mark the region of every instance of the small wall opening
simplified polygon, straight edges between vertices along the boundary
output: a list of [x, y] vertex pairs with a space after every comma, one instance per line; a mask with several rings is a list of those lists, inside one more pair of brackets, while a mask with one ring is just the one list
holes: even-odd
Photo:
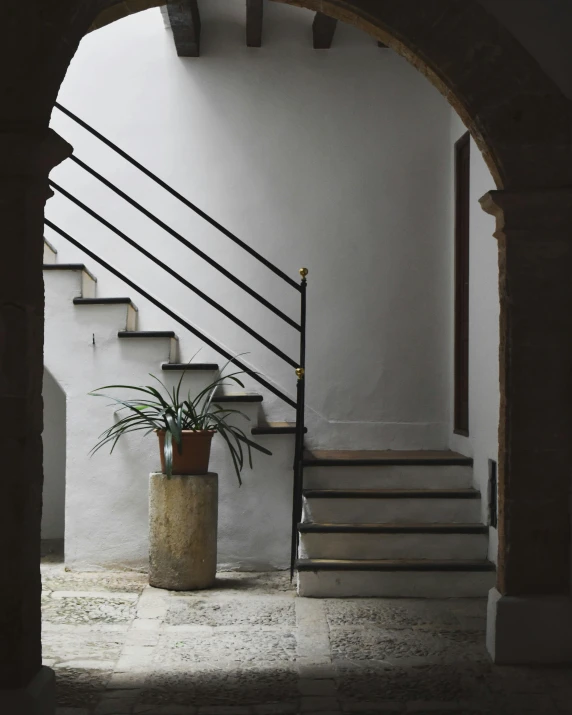
[[41, 529], [42, 549], [44, 554], [62, 554], [65, 531], [65, 499], [66, 451], [66, 395], [48, 370], [44, 368], [43, 387], [44, 415], [43, 446], [44, 454], [43, 458], [44, 472], [43, 505]]

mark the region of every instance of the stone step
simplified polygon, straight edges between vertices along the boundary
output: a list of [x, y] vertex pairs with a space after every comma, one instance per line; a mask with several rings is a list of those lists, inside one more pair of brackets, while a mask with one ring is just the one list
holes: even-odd
[[63, 272], [74, 273], [80, 275], [81, 281], [80, 287], [81, 295], [76, 297], [87, 299], [94, 298], [96, 293], [97, 278], [89, 271], [84, 264], [74, 263], [64, 264], [48, 263], [44, 262], [43, 269], [48, 274]]
[[306, 559], [342, 559], [346, 560], [367, 559], [380, 560], [413, 559], [445, 560], [486, 559], [488, 551], [488, 527], [479, 524], [327, 524], [305, 523], [299, 525], [300, 539], [300, 557]]
[[473, 489], [439, 490], [431, 489], [423, 490], [304, 490], [304, 522], [311, 522], [335, 524], [361, 524], [450, 523], [478, 523], [481, 518], [480, 493]]
[[439, 489], [466, 488], [472, 485], [472, 460], [457, 453], [448, 451], [318, 451], [305, 453], [304, 485], [313, 489], [415, 489], [434, 488]]
[[495, 583], [495, 566], [486, 560], [435, 561], [431, 560], [332, 560], [306, 559], [297, 561], [298, 577], [298, 595], [305, 597], [333, 598], [368, 597], [403, 598], [448, 598], [485, 597]]
[[114, 308], [118, 311], [121, 323], [125, 325], [125, 330], [130, 331], [136, 330], [137, 325], [138, 309], [128, 297], [112, 297], [106, 298], [82, 297], [73, 299], [73, 305], [80, 307], [100, 310], [107, 309], [111, 320], [113, 321]]
[[48, 241], [44, 237], [43, 256], [43, 261], [44, 265], [55, 264], [57, 255], [57, 249]]
[[131, 344], [135, 346], [142, 340], [147, 344], [153, 343], [160, 343], [165, 341], [169, 341], [168, 356], [167, 362], [172, 363], [177, 362], [179, 353], [179, 347], [177, 335], [172, 331], [149, 331], [127, 330], [118, 331], [117, 337], [124, 341], [126, 346]]

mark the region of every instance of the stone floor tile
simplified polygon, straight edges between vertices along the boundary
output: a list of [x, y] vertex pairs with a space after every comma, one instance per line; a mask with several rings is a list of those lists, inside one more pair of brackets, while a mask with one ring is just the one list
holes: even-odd
[[89, 715], [89, 710], [82, 708], [60, 707], [62, 708], [56, 708], [56, 715]]
[[222, 667], [204, 664], [197, 664], [180, 670], [166, 670], [161, 673], [155, 672], [150, 676], [147, 687], [141, 695], [141, 702], [161, 703], [168, 702], [201, 706], [212, 705], [257, 705], [278, 702], [282, 703], [297, 702], [299, 698], [296, 672], [287, 664], [272, 665], [272, 667], [230, 668], [226, 665]]
[[406, 713], [435, 712], [459, 712], [461, 707], [458, 701], [452, 702], [430, 701], [414, 701], [406, 704]]
[[133, 703], [139, 697], [141, 690], [136, 688], [118, 689], [109, 688], [104, 692], [102, 694], [102, 701], [113, 700], [121, 701], [129, 703]]
[[383, 713], [388, 715], [400, 713], [405, 713], [405, 703], [400, 703], [396, 701], [383, 701], [379, 700], [374, 702], [349, 701], [345, 700], [342, 703], [342, 709], [344, 713], [358, 713], [361, 715], [367, 715], [370, 713]]
[[136, 689], [141, 690], [145, 683], [149, 673], [137, 671], [132, 672], [114, 672], [109, 681], [108, 687], [112, 689]]
[[254, 715], [294, 715], [300, 710], [297, 703], [277, 703], [269, 703], [258, 705], [254, 705], [252, 708]]
[[124, 699], [111, 699], [109, 700], [102, 700], [95, 708], [92, 715], [116, 715], [119, 713], [131, 713], [131, 704]]
[[295, 627], [294, 599], [276, 596], [264, 595], [256, 595], [246, 599], [238, 606], [236, 599], [227, 596], [218, 598], [172, 599], [169, 605], [165, 621], [166, 625], [194, 625], [218, 627], [225, 626], [233, 626], [246, 629], [259, 626], [268, 626], [290, 628]]
[[365, 630], [355, 630], [331, 627], [330, 640], [333, 657], [349, 660], [359, 660], [398, 661], [405, 658], [414, 659], [433, 660], [438, 662], [479, 661], [488, 661], [483, 633], [475, 634], [444, 630], [428, 632], [411, 629], [392, 630], [373, 628]]
[[243, 633], [229, 632], [219, 632], [212, 634], [194, 633], [190, 635], [184, 633], [178, 634], [163, 634], [154, 653], [154, 663], [169, 668], [187, 667], [191, 663], [208, 662], [212, 663], [233, 662], [242, 666], [259, 663], [282, 663], [286, 661], [294, 661], [295, 656], [296, 640], [292, 632], [271, 632], [251, 630], [246, 638]]
[[136, 618], [133, 622], [133, 630], [139, 631], [143, 631], [158, 630], [161, 624], [158, 619]]
[[336, 696], [336, 686], [334, 680], [322, 679], [309, 679], [303, 678], [298, 681], [298, 687], [299, 691], [302, 696]]
[[126, 599], [113, 594], [107, 594], [103, 597], [91, 595], [81, 596], [66, 595], [58, 598], [53, 592], [51, 598], [43, 602], [42, 607], [43, 620], [48, 623], [74, 625], [87, 624], [91, 625], [100, 623], [115, 624], [130, 623], [135, 616], [136, 604], [132, 598]]
[[367, 629], [373, 627], [387, 629], [400, 629], [427, 628], [441, 629], [445, 627], [460, 627], [459, 621], [447, 602], [438, 601], [430, 602], [425, 599], [328, 599], [324, 601], [328, 622], [331, 627], [348, 627], [355, 631], [356, 627]]
[[301, 699], [301, 713], [314, 713], [327, 711], [340, 710], [339, 703], [337, 697], [329, 696], [303, 696]]
[[232, 706], [203, 706], [198, 709], [198, 715], [251, 715], [252, 710], [248, 707], [240, 706]]
[[296, 667], [300, 678], [316, 680], [335, 678], [336, 670], [329, 657], [318, 659], [299, 657], [296, 660]]

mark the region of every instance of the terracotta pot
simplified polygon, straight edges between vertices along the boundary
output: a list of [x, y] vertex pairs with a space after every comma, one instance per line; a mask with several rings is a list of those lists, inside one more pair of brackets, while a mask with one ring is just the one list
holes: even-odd
[[[177, 445], [173, 440], [173, 466], [172, 473], [175, 475], [191, 475], [204, 474], [208, 473], [208, 469], [211, 449], [211, 442], [215, 432], [214, 430], [184, 430], [182, 433], [182, 452], [179, 453]], [[162, 472], [166, 474], [166, 468], [164, 454], [165, 431], [157, 431], [159, 441], [161, 465]]]

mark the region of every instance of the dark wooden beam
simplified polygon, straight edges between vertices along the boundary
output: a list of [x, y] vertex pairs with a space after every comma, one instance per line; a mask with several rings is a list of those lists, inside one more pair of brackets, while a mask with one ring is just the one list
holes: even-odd
[[201, 24], [198, 4], [198, 0], [169, 0], [167, 7], [177, 53], [180, 57], [198, 57], [200, 53], [200, 44]]
[[314, 49], [328, 49], [331, 47], [337, 24], [337, 20], [319, 12], [317, 12], [313, 22], [313, 45]]
[[261, 47], [262, 43], [263, 13], [263, 0], [246, 0], [246, 43], [248, 47]]

